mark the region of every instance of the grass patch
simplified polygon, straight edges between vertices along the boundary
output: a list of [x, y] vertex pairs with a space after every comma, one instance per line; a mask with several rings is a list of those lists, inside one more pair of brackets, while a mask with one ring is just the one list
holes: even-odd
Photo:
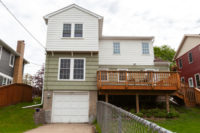
[[95, 126], [96, 130], [97, 133], [101, 133], [101, 129], [99, 123], [98, 125], [97, 120], [95, 120], [92, 124]]
[[0, 133], [21, 133], [30, 129], [38, 127], [34, 124], [33, 116], [35, 110], [30, 108], [26, 109], [22, 109], [21, 107], [26, 106], [33, 104], [34, 103], [20, 103], [16, 105], [7, 106], [9, 107], [4, 107], [0, 108]]
[[200, 109], [198, 108], [189, 108], [181, 107], [177, 107], [176, 110], [178, 110], [179, 113], [179, 117], [174, 119], [170, 119], [154, 121], [154, 122], [163, 127], [177, 133], [200, 133], [200, 125], [199, 127], [200, 119]]

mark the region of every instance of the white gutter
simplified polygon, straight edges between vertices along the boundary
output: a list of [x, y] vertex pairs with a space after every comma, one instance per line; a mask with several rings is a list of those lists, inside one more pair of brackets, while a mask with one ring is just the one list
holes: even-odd
[[44, 97], [44, 93], [43, 95], [44, 91], [44, 85], [45, 71], [45, 62], [44, 65], [44, 69], [43, 82], [42, 95], [41, 103], [39, 104], [31, 105], [23, 107], [21, 108], [28, 108], [35, 107], [43, 105]]

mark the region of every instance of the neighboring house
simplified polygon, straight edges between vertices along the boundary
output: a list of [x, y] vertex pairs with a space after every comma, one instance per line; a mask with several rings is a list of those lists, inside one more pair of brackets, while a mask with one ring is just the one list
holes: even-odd
[[178, 67], [178, 71], [180, 71], [180, 77], [182, 82], [187, 84], [191, 87], [195, 87], [200, 88], [200, 35], [198, 34], [187, 34], [189, 35], [184, 35], [184, 36], [175, 55], [174, 60], [176, 60], [176, 63]]
[[[46, 121], [54, 123], [57, 122], [68, 122], [72, 123], [77, 122], [92, 122], [96, 117], [96, 106], [98, 94], [97, 83], [97, 71], [100, 70], [134, 71], [169, 71], [169, 62], [154, 61], [153, 42], [155, 37], [149, 36], [102, 36], [103, 22], [103, 17], [85, 9], [75, 4], [71, 5], [49, 14], [44, 17], [47, 27], [47, 37], [46, 48], [47, 52], [45, 69], [44, 92], [44, 105], [43, 107], [45, 111]], [[123, 73], [121, 78], [119, 75], [119, 80], [123, 80]], [[107, 75], [105, 75], [104, 80], [107, 80]], [[148, 76], [147, 74], [142, 76]]]
[[7, 85], [14, 83], [22, 83], [23, 69], [25, 64], [29, 63], [28, 62], [27, 60], [23, 59], [24, 53], [24, 41], [18, 41], [17, 47], [17, 51], [13, 50], [10, 46], [0, 39], [0, 86]]

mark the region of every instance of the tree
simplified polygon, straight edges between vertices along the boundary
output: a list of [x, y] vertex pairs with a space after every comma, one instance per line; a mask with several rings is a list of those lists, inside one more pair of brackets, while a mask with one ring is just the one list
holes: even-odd
[[41, 95], [42, 90], [43, 86], [44, 71], [44, 66], [39, 70], [38, 70], [36, 74], [33, 76], [33, 80], [32, 80], [34, 88], [35, 88], [35, 92], [40, 94], [33, 94], [36, 95]]
[[176, 51], [169, 46], [167, 45], [161, 45], [163, 46], [158, 47], [160, 46], [155, 46], [154, 49], [154, 53], [155, 57], [157, 57], [170, 62], [173, 62], [173, 58], [176, 52]]
[[170, 66], [170, 70], [175, 71], [176, 71], [176, 64], [173, 60], [173, 58], [176, 52], [174, 49], [167, 45], [161, 45], [163, 46], [158, 47], [160, 46], [155, 46], [154, 49], [154, 53], [155, 57], [157, 57], [164, 60], [171, 62]]

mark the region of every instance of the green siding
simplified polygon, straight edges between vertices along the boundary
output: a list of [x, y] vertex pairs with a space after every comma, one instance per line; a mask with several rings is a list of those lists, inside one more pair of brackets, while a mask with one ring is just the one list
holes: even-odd
[[124, 69], [128, 69], [130, 71], [139, 71], [147, 69], [159, 69], [159, 71], [169, 71], [169, 67], [167, 66], [163, 66], [165, 65], [161, 66], [147, 65], [100, 65], [99, 68], [108, 68], [110, 70]]
[[[92, 57], [90, 53], [74, 53], [73, 56], [71, 54], [68, 53], [64, 54], [53, 54], [55, 55], [49, 54], [46, 57], [45, 75], [44, 86], [45, 91], [46, 90], [97, 90], [96, 81], [96, 74], [99, 67], [98, 64], [98, 54], [93, 54], [93, 56]], [[59, 58], [86, 58], [85, 81], [66, 81], [58, 80], [58, 68]]]

